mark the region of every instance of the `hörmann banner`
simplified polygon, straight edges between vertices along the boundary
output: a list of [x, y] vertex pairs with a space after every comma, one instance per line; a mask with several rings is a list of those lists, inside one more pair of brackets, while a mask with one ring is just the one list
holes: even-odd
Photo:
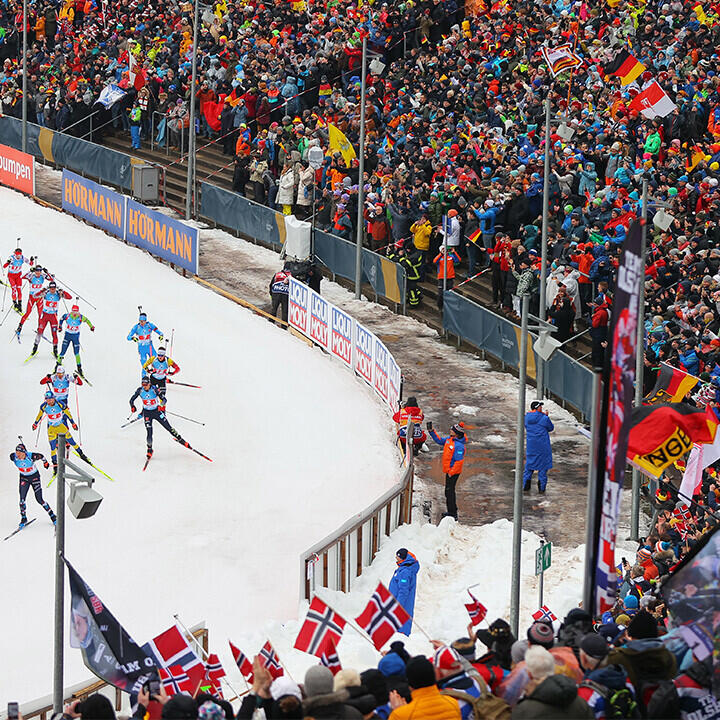
[[62, 209], [119, 238], [124, 240], [125, 228], [125, 209], [126, 197], [112, 190], [64, 168], [62, 178]]
[[34, 195], [35, 185], [34, 160], [33, 156], [5, 145], [0, 144], [0, 184], [10, 187], [30, 195]]
[[160, 212], [149, 209], [130, 198], [127, 203], [125, 239], [159, 257], [191, 272], [196, 274], [198, 265], [198, 230], [180, 221], [169, 217]]

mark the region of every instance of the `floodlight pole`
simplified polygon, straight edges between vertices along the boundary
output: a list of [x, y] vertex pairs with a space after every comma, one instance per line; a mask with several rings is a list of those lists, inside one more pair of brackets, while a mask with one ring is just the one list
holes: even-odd
[[54, 663], [53, 686], [53, 714], [62, 713], [64, 698], [64, 677], [63, 673], [64, 651], [64, 576], [65, 572], [64, 561], [65, 537], [65, 461], [66, 437], [60, 433], [57, 446], [56, 502], [55, 569], [54, 628]]

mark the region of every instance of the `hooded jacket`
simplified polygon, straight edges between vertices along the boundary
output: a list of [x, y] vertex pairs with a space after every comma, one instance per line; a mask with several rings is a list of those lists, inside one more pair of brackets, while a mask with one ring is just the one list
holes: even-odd
[[579, 697], [576, 684], [569, 678], [563, 675], [551, 675], [541, 682], [533, 692], [518, 703], [513, 710], [511, 717], [515, 720], [535, 718], [553, 720], [559, 720], [563, 718], [569, 718], [573, 720], [594, 719], [594, 713], [583, 699]]
[[547, 470], [553, 467], [552, 462], [552, 454], [549, 433], [554, 430], [554, 426], [549, 417], [542, 412], [532, 411], [525, 414], [526, 442], [526, 468], [534, 470]]
[[390, 592], [398, 601], [411, 617], [400, 629], [399, 632], [410, 635], [412, 624], [412, 617], [414, 614], [417, 574], [419, 570], [419, 563], [415, 557], [409, 552], [407, 556], [397, 567], [389, 584], [388, 588]]

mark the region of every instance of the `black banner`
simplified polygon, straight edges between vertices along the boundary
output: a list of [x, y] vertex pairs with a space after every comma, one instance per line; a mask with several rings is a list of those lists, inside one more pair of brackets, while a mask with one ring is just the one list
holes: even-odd
[[635, 220], [632, 225], [625, 241], [617, 277], [616, 293], [614, 298], [610, 339], [610, 352], [604, 375], [602, 411], [599, 426], [595, 431], [599, 433], [598, 444], [596, 510], [594, 520], [593, 563], [585, 571], [594, 573], [592, 604], [588, 611], [599, 615], [613, 607], [615, 601], [617, 581], [615, 557], [615, 547], [622, 487], [625, 473], [627, 448], [634, 394], [639, 293], [644, 274], [642, 254], [642, 222]]
[[74, 569], [69, 562], [64, 560], [68, 569], [71, 594], [70, 645], [81, 650], [85, 666], [99, 678], [120, 689], [129, 692], [135, 691], [154, 667], [154, 663], [133, 640], [108, 609]]

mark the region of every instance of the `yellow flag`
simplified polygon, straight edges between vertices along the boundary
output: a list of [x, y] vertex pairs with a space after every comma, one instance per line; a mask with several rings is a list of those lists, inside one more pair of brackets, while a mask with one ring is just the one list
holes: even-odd
[[332, 124], [328, 123], [329, 149], [327, 154], [340, 152], [346, 164], [346, 167], [350, 167], [351, 160], [357, 157], [354, 149], [342, 131]]
[[697, 2], [693, 7], [693, 11], [694, 9], [698, 21], [702, 24], [707, 24], [707, 16], [701, 3]]

